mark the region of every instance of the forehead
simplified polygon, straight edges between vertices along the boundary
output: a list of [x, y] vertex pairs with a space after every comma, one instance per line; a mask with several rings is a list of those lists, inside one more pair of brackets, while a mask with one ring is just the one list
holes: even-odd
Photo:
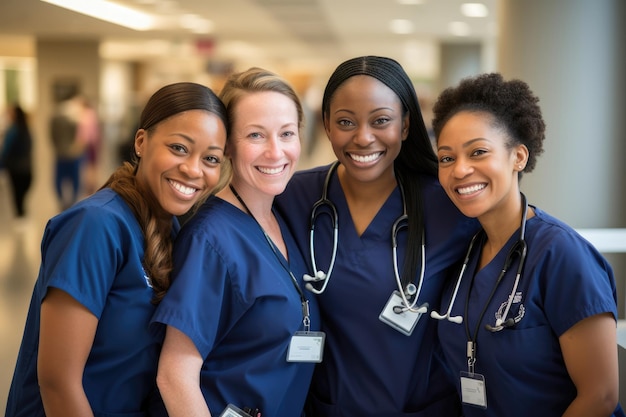
[[298, 111], [295, 103], [292, 98], [282, 93], [273, 91], [265, 91], [261, 92], [253, 92], [243, 95], [234, 105], [232, 114], [234, 125], [240, 125], [257, 124], [271, 121], [274, 122], [279, 121], [283, 123], [298, 123]]
[[437, 140], [438, 145], [442, 146], [455, 142], [463, 142], [481, 138], [493, 141], [501, 140], [506, 142], [507, 138], [506, 132], [497, 124], [494, 116], [488, 112], [464, 111], [460, 111], [452, 116], [444, 125]]
[[363, 102], [400, 105], [400, 100], [394, 91], [382, 82], [375, 78], [367, 75], [357, 75], [349, 78], [339, 86], [333, 95], [330, 104], [331, 107], [339, 105], [349, 105], [347, 104], [357, 105]]

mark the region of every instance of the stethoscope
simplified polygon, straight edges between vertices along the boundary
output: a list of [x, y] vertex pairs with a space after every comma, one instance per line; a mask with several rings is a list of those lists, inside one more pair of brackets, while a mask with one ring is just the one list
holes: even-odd
[[[328, 190], [332, 176], [337, 169], [340, 161], [335, 161], [331, 166], [326, 176], [320, 199], [313, 205], [310, 218], [310, 225], [309, 244], [311, 263], [314, 271], [313, 275], [304, 274], [303, 279], [306, 283], [305, 288], [318, 295], [323, 293], [326, 289], [336, 260], [338, 241], [338, 213], [335, 205], [328, 197]], [[408, 226], [408, 216], [406, 210], [405, 197], [402, 185], [398, 181], [398, 186], [401, 194], [403, 209], [402, 215], [397, 218], [392, 227], [392, 243], [393, 263], [395, 279], [404, 305], [394, 307], [394, 312], [399, 314], [405, 311], [423, 313], [427, 311], [426, 304], [416, 307], [421, 290], [425, 271], [425, 240], [423, 234], [421, 244], [421, 270], [418, 285], [409, 282], [404, 289], [399, 275], [397, 252], [397, 236], [399, 231]], [[314, 234], [316, 219], [323, 214], [330, 215], [333, 234], [332, 254], [327, 273], [318, 269], [315, 257], [314, 242]], [[313, 284], [323, 280], [322, 288], [316, 289]], [[407, 301], [409, 297], [414, 297], [412, 302]]]
[[[526, 259], [527, 251], [527, 245], [525, 239], [525, 230], [527, 217], [528, 205], [527, 200], [524, 194], [520, 192], [522, 200], [522, 216], [519, 237], [510, 249], [505, 259], [503, 267], [498, 277], [483, 309], [479, 318], [478, 323], [482, 320], [486, 310], [493, 297], [496, 290], [512, 263], [515, 257], [519, 257], [519, 261], [513, 286], [501, 318], [496, 319], [495, 325], [485, 325], [486, 329], [492, 332], [498, 332], [505, 328], [515, 325], [515, 319], [507, 317], [515, 296]], [[438, 313], [432, 310], [431, 317], [440, 320], [446, 319], [451, 322], [459, 324], [463, 322], [463, 316], [452, 316], [451, 311], [455, 302], [461, 281], [468, 264], [475, 243], [480, 235], [482, 240], [484, 232], [482, 229], [472, 239], [465, 257], [447, 310], [445, 314]], [[468, 300], [466, 300], [465, 314], [467, 317], [467, 307], [469, 303], [469, 290], [468, 292]]]

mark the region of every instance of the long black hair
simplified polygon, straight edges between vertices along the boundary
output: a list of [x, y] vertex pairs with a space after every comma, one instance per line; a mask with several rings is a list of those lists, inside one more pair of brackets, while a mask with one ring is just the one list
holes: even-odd
[[394, 171], [397, 179], [404, 189], [408, 218], [408, 247], [402, 273], [402, 280], [405, 285], [414, 279], [421, 256], [420, 244], [425, 233], [423, 210], [423, 204], [420, 181], [420, 175], [437, 176], [437, 160], [421, 112], [417, 96], [412, 82], [402, 66], [396, 61], [390, 58], [375, 56], [363, 56], [350, 59], [339, 65], [330, 77], [324, 92], [322, 103], [322, 114], [325, 122], [328, 118], [332, 99], [338, 88], [348, 79], [357, 75], [366, 75], [375, 78], [391, 89], [401, 101], [404, 112], [409, 114], [409, 132], [406, 140], [402, 142], [401, 150], [394, 163]]

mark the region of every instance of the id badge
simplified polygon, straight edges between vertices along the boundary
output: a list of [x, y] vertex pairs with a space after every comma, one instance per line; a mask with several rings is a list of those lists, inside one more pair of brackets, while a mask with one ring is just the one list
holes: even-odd
[[321, 332], [315, 332], [297, 331], [291, 338], [287, 354], [287, 362], [311, 362], [318, 363], [322, 362], [325, 337], [325, 333]]
[[487, 408], [487, 403], [486, 390], [484, 376], [480, 374], [474, 373], [461, 372], [461, 399], [463, 403], [485, 409]]
[[414, 311], [407, 310], [397, 313], [394, 311], [394, 307], [405, 307], [400, 293], [396, 290], [392, 294], [379, 316], [380, 320], [390, 326], [404, 334], [410, 336], [414, 329], [422, 314]]
[[237, 407], [231, 404], [228, 404], [226, 408], [224, 409], [220, 415], [220, 417], [250, 417], [250, 415]]

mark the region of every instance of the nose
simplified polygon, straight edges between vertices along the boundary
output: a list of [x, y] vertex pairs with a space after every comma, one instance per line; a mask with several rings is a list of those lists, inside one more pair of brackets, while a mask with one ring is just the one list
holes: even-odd
[[375, 141], [375, 137], [368, 125], [363, 125], [356, 130], [353, 140], [353, 142], [360, 146], [365, 147]]
[[472, 173], [474, 169], [470, 161], [463, 158], [460, 158], [455, 161], [453, 169], [454, 176], [458, 178], [463, 178]]
[[181, 162], [180, 168], [181, 172], [185, 173], [189, 178], [197, 178], [202, 175], [201, 164], [200, 158], [194, 158], [189, 158], [182, 163]]
[[276, 137], [277, 136], [272, 136], [266, 143], [265, 156], [269, 159], [279, 159], [282, 155], [282, 151], [280, 138]]

